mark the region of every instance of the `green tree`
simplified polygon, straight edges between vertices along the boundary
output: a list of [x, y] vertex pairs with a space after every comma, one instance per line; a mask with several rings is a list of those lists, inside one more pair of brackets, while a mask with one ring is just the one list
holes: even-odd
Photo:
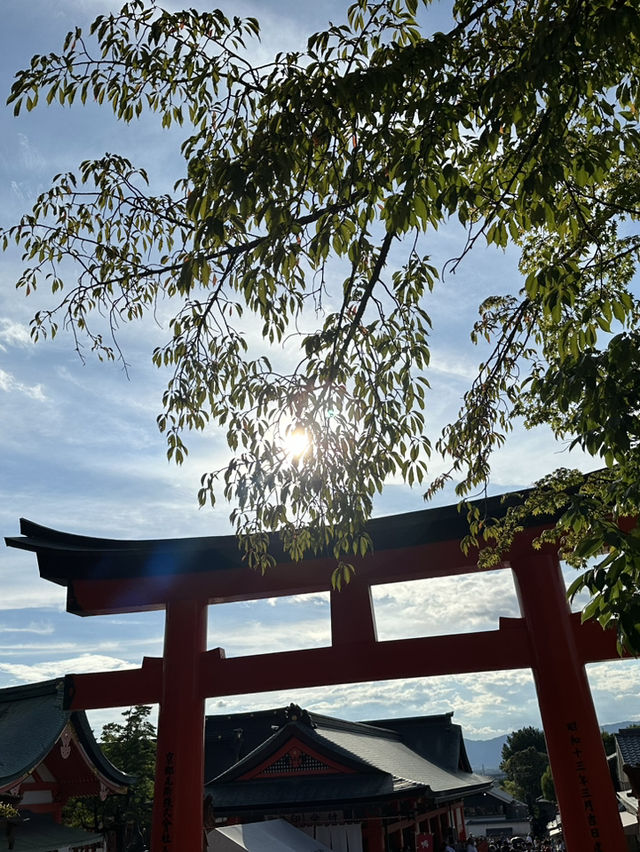
[[501, 757], [502, 758], [501, 767], [504, 772], [504, 764], [516, 753], [532, 747], [537, 752], [546, 753], [547, 750], [545, 737], [543, 731], [532, 726], [526, 726], [509, 734], [502, 748]]
[[510, 733], [503, 747], [500, 767], [507, 777], [502, 786], [514, 797], [527, 804], [529, 811], [533, 831], [536, 836], [543, 834], [547, 820], [545, 810], [541, 809], [537, 800], [543, 795], [543, 779], [546, 773], [550, 771], [544, 734], [540, 729], [529, 726]]
[[151, 710], [149, 706], [137, 705], [123, 712], [124, 723], [110, 722], [103, 727], [100, 745], [106, 757], [118, 768], [136, 778], [135, 784], [123, 796], [110, 796], [103, 802], [97, 797], [72, 799], [67, 805], [63, 817], [65, 822], [92, 830], [113, 834], [115, 838], [117, 852], [129, 852], [146, 848], [145, 839], [150, 836], [156, 753], [156, 733], [154, 725], [148, 720]]
[[514, 753], [507, 761], [502, 762], [501, 767], [507, 776], [504, 786], [511, 794], [528, 805], [532, 815], [536, 810], [536, 799], [542, 795], [541, 782], [542, 777], [549, 764], [548, 758], [545, 752], [540, 752], [531, 746]]
[[[271, 564], [266, 534], [278, 529], [292, 558], [329, 546], [338, 561], [335, 583], [350, 579], [349, 555], [370, 549], [364, 527], [375, 494], [392, 474], [411, 484], [425, 482], [431, 453], [443, 454], [451, 467], [428, 487], [429, 496], [453, 478], [461, 499], [487, 487], [492, 453], [520, 415], [527, 426], [548, 424], [557, 436], [589, 453], [602, 469], [585, 479], [574, 471], [553, 472], [500, 526], [470, 509], [471, 537], [488, 543], [483, 559], [496, 560], [526, 512], [555, 512], [561, 518], [551, 536], [583, 570], [571, 592], [586, 588], [593, 596], [585, 615], [618, 625], [621, 642], [640, 649], [640, 531], [617, 524], [639, 506], [639, 310], [631, 285], [638, 258], [638, 133], [640, 16], [636, 0], [456, 0], [450, 29], [429, 35], [429, 9], [421, 30], [417, 0], [359, 0], [347, 9], [346, 20], [310, 37], [306, 49], [254, 64], [249, 47], [260, 31], [256, 19], [227, 18], [219, 11], [165, 11], [151, 2], [132, 0], [117, 13], [99, 16], [89, 30], [70, 32], [61, 52], [34, 57], [30, 67], [18, 73], [9, 98], [17, 113], [43, 101], [104, 103], [123, 123], [154, 111], [163, 127], [183, 125], [184, 176], [170, 194], [152, 194], [145, 170], [114, 153], [81, 164], [76, 173], [61, 174], [3, 240], [18, 243], [28, 265], [17, 283], [27, 294], [43, 284], [59, 296], [58, 306], [40, 308], [33, 321], [34, 338], [69, 330], [79, 351], [122, 360], [117, 328], [150, 312], [161, 298], [176, 306], [168, 340], [154, 351], [152, 361], [171, 370], [157, 425], [167, 436], [169, 458], [184, 460], [186, 431], [222, 426], [233, 455], [227, 467], [204, 474], [198, 500], [212, 503], [219, 491], [235, 502], [232, 515], [253, 567], [264, 570]], [[427, 431], [429, 294], [438, 275], [427, 252], [437, 229], [453, 218], [467, 229], [467, 242], [447, 267], [453, 273], [477, 244], [520, 247], [522, 276], [506, 294], [485, 299], [471, 336], [490, 347], [457, 417], [439, 437]], [[298, 429], [311, 440], [302, 464], [285, 451], [281, 434]], [[298, 355], [295, 368], [280, 368], [266, 353], [287, 340]], [[260, 323], [263, 347], [247, 334], [247, 317]], [[605, 552], [597, 567], [587, 561]]]
[[602, 729], [601, 733], [603, 744], [605, 750], [605, 754], [609, 756], [615, 753], [616, 749], [616, 743], [614, 734], [603, 730]]
[[550, 764], [548, 765], [541, 778], [541, 791], [544, 799], [550, 802], [555, 802], [557, 801], [556, 797], [555, 786]]

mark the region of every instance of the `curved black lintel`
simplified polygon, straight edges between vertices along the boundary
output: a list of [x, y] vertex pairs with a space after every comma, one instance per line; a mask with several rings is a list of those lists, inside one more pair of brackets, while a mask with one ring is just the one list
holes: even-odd
[[[245, 569], [246, 566], [235, 535], [143, 540], [110, 539], [73, 534], [46, 527], [26, 519], [20, 519], [21, 535], [4, 539], [9, 546], [37, 553], [41, 576], [66, 587], [74, 578], [117, 579]], [[466, 513], [456, 504], [372, 519], [366, 524], [376, 552], [386, 551], [444, 542], [459, 542], [469, 531]], [[509, 506], [520, 501], [524, 491], [487, 498], [478, 505], [487, 517], [501, 517]], [[291, 562], [283, 551], [278, 537], [273, 535], [270, 550], [278, 563]], [[544, 522], [537, 518], [531, 526], [541, 526]], [[330, 554], [321, 554], [319, 558], [326, 558]]]

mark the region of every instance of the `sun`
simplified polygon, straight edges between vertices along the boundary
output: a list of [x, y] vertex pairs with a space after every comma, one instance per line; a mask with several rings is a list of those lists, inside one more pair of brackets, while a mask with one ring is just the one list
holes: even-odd
[[309, 450], [311, 446], [311, 442], [307, 432], [301, 425], [286, 431], [284, 442], [287, 454], [292, 461], [298, 461], [302, 459]]

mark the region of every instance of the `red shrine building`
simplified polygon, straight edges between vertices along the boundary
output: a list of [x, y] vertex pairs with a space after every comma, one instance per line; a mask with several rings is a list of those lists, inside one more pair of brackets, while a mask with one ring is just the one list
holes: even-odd
[[465, 838], [464, 798], [490, 789], [491, 780], [472, 773], [459, 726], [452, 723], [451, 713], [411, 718], [350, 722], [310, 712], [292, 704], [289, 708], [207, 717], [205, 732], [205, 777], [211, 779], [205, 786], [207, 828], [230, 822], [253, 822], [280, 816], [330, 848], [361, 852], [401, 852], [406, 849], [439, 850], [444, 841]]
[[0, 802], [12, 805], [19, 811], [19, 819], [7, 825], [8, 840], [14, 840], [16, 849], [61, 848], [104, 849], [103, 835], [91, 835], [85, 831], [60, 825], [64, 805], [72, 797], [98, 796], [104, 800], [112, 794], [125, 794], [135, 779], [116, 768], [104, 755], [95, 739], [84, 712], [63, 709], [64, 678], [0, 690]]

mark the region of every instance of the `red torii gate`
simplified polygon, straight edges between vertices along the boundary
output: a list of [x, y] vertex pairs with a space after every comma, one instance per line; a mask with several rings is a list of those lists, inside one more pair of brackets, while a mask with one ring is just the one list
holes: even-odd
[[[331, 558], [313, 558], [294, 565], [279, 551], [277, 565], [264, 576], [245, 568], [234, 536], [144, 541], [121, 541], [66, 534], [21, 519], [21, 536], [6, 539], [8, 545], [36, 552], [41, 577], [67, 587], [67, 611], [84, 616], [166, 609], [163, 658], [144, 658], [140, 670], [67, 675], [65, 706], [70, 709], [93, 709], [159, 702], [157, 765], [151, 852], [201, 852], [203, 839], [204, 702], [207, 697], [353, 682], [523, 668], [533, 671], [568, 852], [617, 852], [626, 846], [584, 664], [618, 657], [615, 633], [571, 614], [557, 554], [551, 547], [534, 550], [532, 541], [543, 527], [531, 527], [518, 535], [500, 567], [513, 570], [522, 618], [499, 618], [499, 628], [493, 631], [378, 642], [371, 598], [371, 585], [477, 572], [477, 551], [464, 555], [459, 542], [467, 532], [466, 520], [454, 505], [372, 520], [368, 527], [376, 550], [364, 559], [355, 559], [356, 575], [341, 592], [330, 591], [332, 643], [330, 647], [255, 655], [226, 659], [223, 649], [206, 650], [207, 606], [211, 604], [330, 590]], [[485, 503], [488, 514], [499, 515], [505, 510], [499, 497]]]

